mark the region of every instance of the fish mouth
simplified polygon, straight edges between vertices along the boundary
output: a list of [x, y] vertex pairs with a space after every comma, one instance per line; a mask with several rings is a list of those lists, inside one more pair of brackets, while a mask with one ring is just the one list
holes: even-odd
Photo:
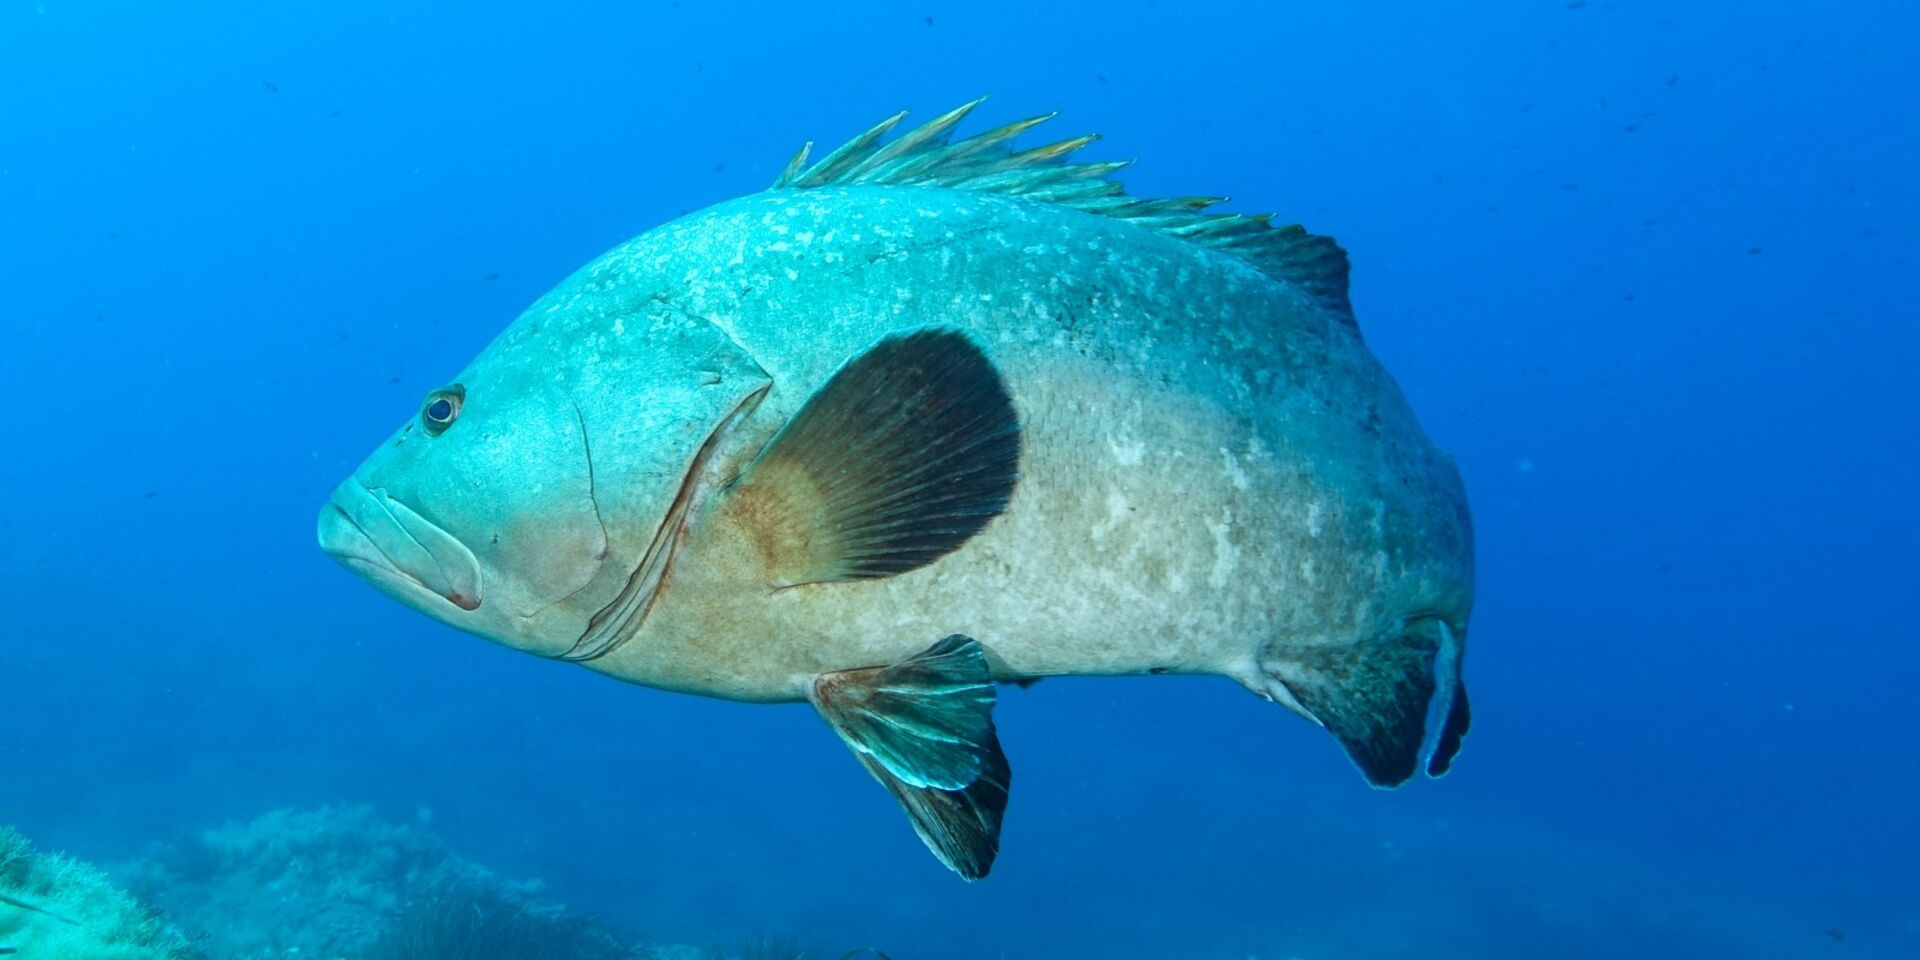
[[686, 471], [673, 500], [635, 570], [619, 594], [590, 618], [587, 628], [571, 648], [554, 659], [579, 663], [595, 661], [619, 648], [639, 632], [666, 585], [672, 564], [685, 537], [689, 514], [711, 485], [705, 482], [715, 452], [737, 424], [752, 412], [769, 389], [764, 385], [741, 401], [707, 436]]
[[368, 488], [353, 478], [338, 486], [317, 520], [319, 546], [336, 560], [391, 595], [432, 615], [449, 615], [441, 601], [465, 612], [477, 610], [482, 604], [482, 581], [478, 560], [462, 542], [380, 488]]

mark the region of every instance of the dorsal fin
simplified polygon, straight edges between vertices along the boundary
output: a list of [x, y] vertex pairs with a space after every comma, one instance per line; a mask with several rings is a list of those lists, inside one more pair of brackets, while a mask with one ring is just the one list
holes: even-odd
[[1346, 254], [1332, 238], [1311, 234], [1299, 225], [1273, 226], [1270, 215], [1212, 214], [1205, 209], [1226, 197], [1143, 199], [1127, 196], [1121, 183], [1109, 176], [1132, 161], [1068, 163], [1069, 155], [1099, 138], [1088, 134], [1017, 152], [1009, 146], [1015, 137], [1052, 117], [1052, 113], [1011, 123], [958, 141], [951, 140], [952, 129], [986, 98], [979, 98], [886, 141], [884, 136], [901, 122], [906, 113], [895, 114], [810, 165], [811, 142], [803, 146], [788, 163], [772, 190], [854, 185], [925, 186], [1006, 194], [1062, 205], [1126, 221], [1231, 254], [1279, 281], [1298, 287], [1347, 322], [1353, 322], [1347, 290], [1348, 264]]

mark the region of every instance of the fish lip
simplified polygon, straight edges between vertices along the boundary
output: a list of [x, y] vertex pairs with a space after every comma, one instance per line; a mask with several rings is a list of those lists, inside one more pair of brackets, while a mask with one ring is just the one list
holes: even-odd
[[482, 606], [481, 573], [477, 560], [463, 543], [382, 489], [368, 487], [351, 477], [337, 488], [319, 517], [318, 537], [321, 548], [339, 562], [370, 581], [432, 612], [447, 612], [433, 609], [442, 601], [468, 613]]
[[687, 468], [673, 500], [653, 536], [641, 560], [618, 595], [590, 618], [586, 629], [571, 648], [553, 659], [578, 663], [591, 662], [609, 654], [637, 634], [656, 605], [685, 536], [688, 517], [708, 491], [706, 482], [722, 440], [759, 405], [770, 389], [770, 383], [752, 392], [710, 431]]

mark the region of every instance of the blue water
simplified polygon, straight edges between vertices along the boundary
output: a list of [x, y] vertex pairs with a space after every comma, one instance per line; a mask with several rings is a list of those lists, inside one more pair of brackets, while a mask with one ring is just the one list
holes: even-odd
[[[0, 822], [98, 861], [273, 807], [364, 801], [408, 819], [423, 807], [458, 849], [511, 875], [542, 877], [560, 899], [669, 942], [734, 942], [765, 930], [839, 951], [872, 943], [900, 960], [982, 958], [1920, 956], [1912, 599], [1920, 594], [1916, 402], [1920, 15], [1894, 2], [1405, 4], [1383, 3], [587, 3], [578, 5], [130, 3], [6, 0], [0, 17]], [[925, 117], [985, 92], [989, 122], [1060, 109], [1055, 133], [1102, 132], [1096, 158], [1140, 157], [1125, 179], [1136, 195], [1218, 194], [1335, 236], [1351, 251], [1360, 324], [1437, 441], [1457, 455], [1476, 511], [1480, 585], [1467, 670], [1477, 722], [1453, 776], [1390, 793], [1370, 790], [1324, 733], [1218, 679], [1060, 680], [1002, 694], [998, 724], [1018, 775], [995, 875], [966, 886], [926, 855], [891, 803], [805, 706], [755, 707], [652, 692], [494, 646], [403, 610], [315, 549], [312, 518], [334, 482], [542, 291], [603, 249], [683, 212], [766, 186], [802, 140], [836, 141], [903, 107]]]

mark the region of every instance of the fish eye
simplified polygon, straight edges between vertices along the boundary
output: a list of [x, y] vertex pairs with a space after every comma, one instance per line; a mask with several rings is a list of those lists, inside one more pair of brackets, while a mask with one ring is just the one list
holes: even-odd
[[464, 387], [458, 383], [434, 391], [428, 395], [421, 411], [422, 424], [429, 435], [438, 436], [451, 426], [458, 417], [464, 402]]

